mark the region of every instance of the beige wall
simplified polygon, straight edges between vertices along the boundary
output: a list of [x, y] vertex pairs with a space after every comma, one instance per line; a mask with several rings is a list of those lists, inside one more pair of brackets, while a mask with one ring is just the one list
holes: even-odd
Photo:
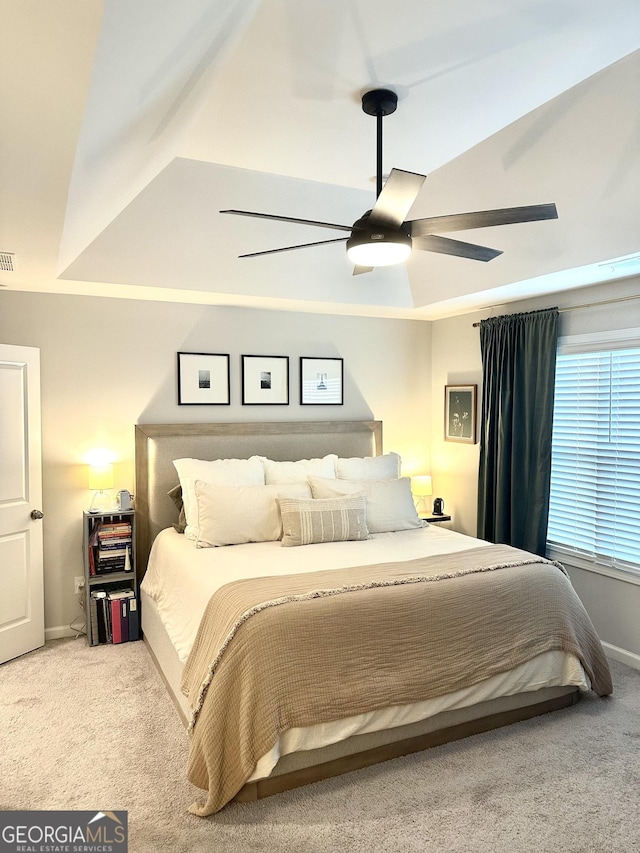
[[[346, 317], [30, 293], [2, 292], [0, 296], [0, 339], [2, 343], [39, 347], [41, 351], [45, 566], [45, 621], [49, 637], [57, 635], [82, 614], [73, 593], [73, 577], [82, 574], [81, 517], [90, 500], [84, 454], [97, 447], [107, 447], [116, 454], [116, 488], [134, 489], [134, 423], [289, 420], [378, 419], [384, 421], [384, 447], [401, 453], [407, 469], [429, 470], [431, 324], [425, 322]], [[182, 351], [230, 353], [232, 404], [224, 407], [177, 406], [176, 353]], [[240, 354], [288, 355], [290, 359], [290, 405], [269, 407], [240, 404]], [[300, 407], [298, 400], [298, 356], [343, 356], [345, 370], [344, 407]]]
[[[384, 421], [384, 448], [402, 453], [407, 473], [432, 470], [434, 494], [443, 497], [455, 529], [472, 536], [476, 534], [476, 496], [479, 446], [443, 441], [445, 384], [477, 384], [481, 386], [479, 335], [472, 323], [486, 316], [558, 305], [564, 307], [640, 293], [638, 278], [509, 305], [430, 323], [414, 321], [371, 319], [83, 297], [0, 292], [0, 343], [40, 347], [42, 365], [43, 452], [46, 622], [49, 636], [54, 636], [81, 613], [73, 594], [73, 577], [82, 573], [81, 516], [89, 501], [84, 455], [94, 447], [107, 446], [117, 455], [116, 487], [133, 489], [133, 425], [138, 422], [236, 421], [376, 418]], [[603, 640], [640, 658], [639, 628], [629, 620], [640, 608], [640, 587], [571, 569]], [[176, 354], [178, 350], [231, 353], [232, 406], [226, 407], [186, 407], [177, 405]], [[240, 403], [240, 357], [242, 353], [290, 355], [291, 361], [291, 404], [286, 407], [243, 407]], [[345, 406], [313, 408], [298, 405], [298, 356], [339, 356], [345, 358]], [[607, 306], [561, 313], [561, 333], [574, 334], [640, 326], [639, 302], [623, 302]], [[624, 613], [610, 603], [625, 600]]]

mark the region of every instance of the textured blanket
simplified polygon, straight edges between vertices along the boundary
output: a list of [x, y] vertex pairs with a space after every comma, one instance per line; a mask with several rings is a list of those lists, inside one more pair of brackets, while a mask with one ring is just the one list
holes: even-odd
[[271, 749], [283, 731], [440, 696], [487, 679], [547, 651], [564, 650], [579, 658], [596, 693], [604, 696], [613, 690], [606, 658], [592, 623], [561, 566], [505, 545], [492, 545], [454, 554], [354, 568], [236, 581], [221, 588], [210, 600], [184, 672], [182, 688], [193, 709], [188, 777], [193, 784], [208, 791], [207, 800], [191, 806], [193, 814], [210, 815], [230, 801], [252, 774], [258, 760]]

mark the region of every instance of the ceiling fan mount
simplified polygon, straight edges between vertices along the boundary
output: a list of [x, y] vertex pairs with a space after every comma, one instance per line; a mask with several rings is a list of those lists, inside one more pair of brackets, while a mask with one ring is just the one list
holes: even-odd
[[351, 226], [278, 215], [230, 209], [219, 211], [223, 213], [315, 226], [349, 232], [348, 236], [244, 254], [240, 258], [253, 257], [338, 242], [346, 242], [347, 255], [355, 264], [353, 275], [369, 272], [378, 266], [387, 266], [403, 262], [415, 249], [487, 262], [503, 253], [498, 250], [440, 236], [437, 232], [449, 232], [557, 218], [556, 204], [551, 203], [408, 220], [406, 218], [427, 176], [393, 168], [383, 188], [382, 149], [382, 125], [384, 117], [397, 111], [398, 95], [390, 89], [373, 89], [362, 95], [362, 108], [365, 113], [376, 117], [377, 128], [376, 141], [376, 200], [372, 209], [367, 211]]
[[387, 116], [395, 112], [397, 108], [398, 98], [397, 94], [391, 90], [387, 89], [376, 89], [366, 92], [362, 97], [362, 108], [365, 113], [372, 116], [377, 115]]

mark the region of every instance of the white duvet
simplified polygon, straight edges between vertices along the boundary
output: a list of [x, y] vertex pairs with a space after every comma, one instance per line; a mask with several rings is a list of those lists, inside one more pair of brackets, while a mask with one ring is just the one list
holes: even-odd
[[461, 551], [487, 544], [479, 540], [431, 525], [427, 527], [392, 533], [376, 534], [366, 541], [328, 543], [298, 547], [283, 547], [279, 541], [265, 542], [210, 548], [196, 548], [194, 542], [170, 528], [162, 531], [155, 540], [142, 586], [143, 591], [155, 601], [161, 618], [181, 661], [185, 662], [192, 648], [200, 621], [211, 595], [221, 586], [235, 580], [259, 576], [304, 573], [327, 569], [369, 565], [377, 562], [402, 561], [448, 552]]
[[[193, 645], [201, 618], [212, 594], [221, 586], [234, 580], [258, 576], [289, 574], [372, 564], [377, 562], [413, 560], [419, 557], [467, 550], [489, 544], [430, 524], [423, 528], [392, 533], [376, 534], [366, 541], [333, 543], [287, 548], [277, 541], [202, 549], [172, 529], [163, 530], [155, 540], [141, 589], [155, 602], [160, 618], [181, 662], [185, 662]], [[376, 731], [416, 722], [447, 710], [464, 707], [501, 696], [535, 690], [545, 686], [573, 685], [585, 691], [590, 689], [590, 683], [577, 659], [562, 652], [548, 652], [513, 670], [469, 688], [437, 699], [362, 715], [333, 723], [285, 732], [271, 752], [260, 760], [252, 779], [263, 778], [269, 774], [280, 756], [295, 751], [313, 749], [343, 740], [352, 735]]]

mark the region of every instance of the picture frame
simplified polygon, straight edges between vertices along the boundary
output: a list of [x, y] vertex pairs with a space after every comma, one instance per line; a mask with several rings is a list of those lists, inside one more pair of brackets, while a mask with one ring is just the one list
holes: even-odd
[[300, 357], [300, 405], [343, 405], [343, 359], [336, 357], [323, 358], [311, 357]]
[[444, 437], [445, 441], [468, 443], [472, 444], [476, 443], [477, 417], [477, 385], [445, 385], [444, 430]]
[[289, 405], [289, 356], [249, 355], [241, 355], [241, 366], [242, 405]]
[[228, 354], [207, 353], [177, 352], [177, 363], [178, 405], [230, 405], [230, 379], [229, 362], [230, 358]]

